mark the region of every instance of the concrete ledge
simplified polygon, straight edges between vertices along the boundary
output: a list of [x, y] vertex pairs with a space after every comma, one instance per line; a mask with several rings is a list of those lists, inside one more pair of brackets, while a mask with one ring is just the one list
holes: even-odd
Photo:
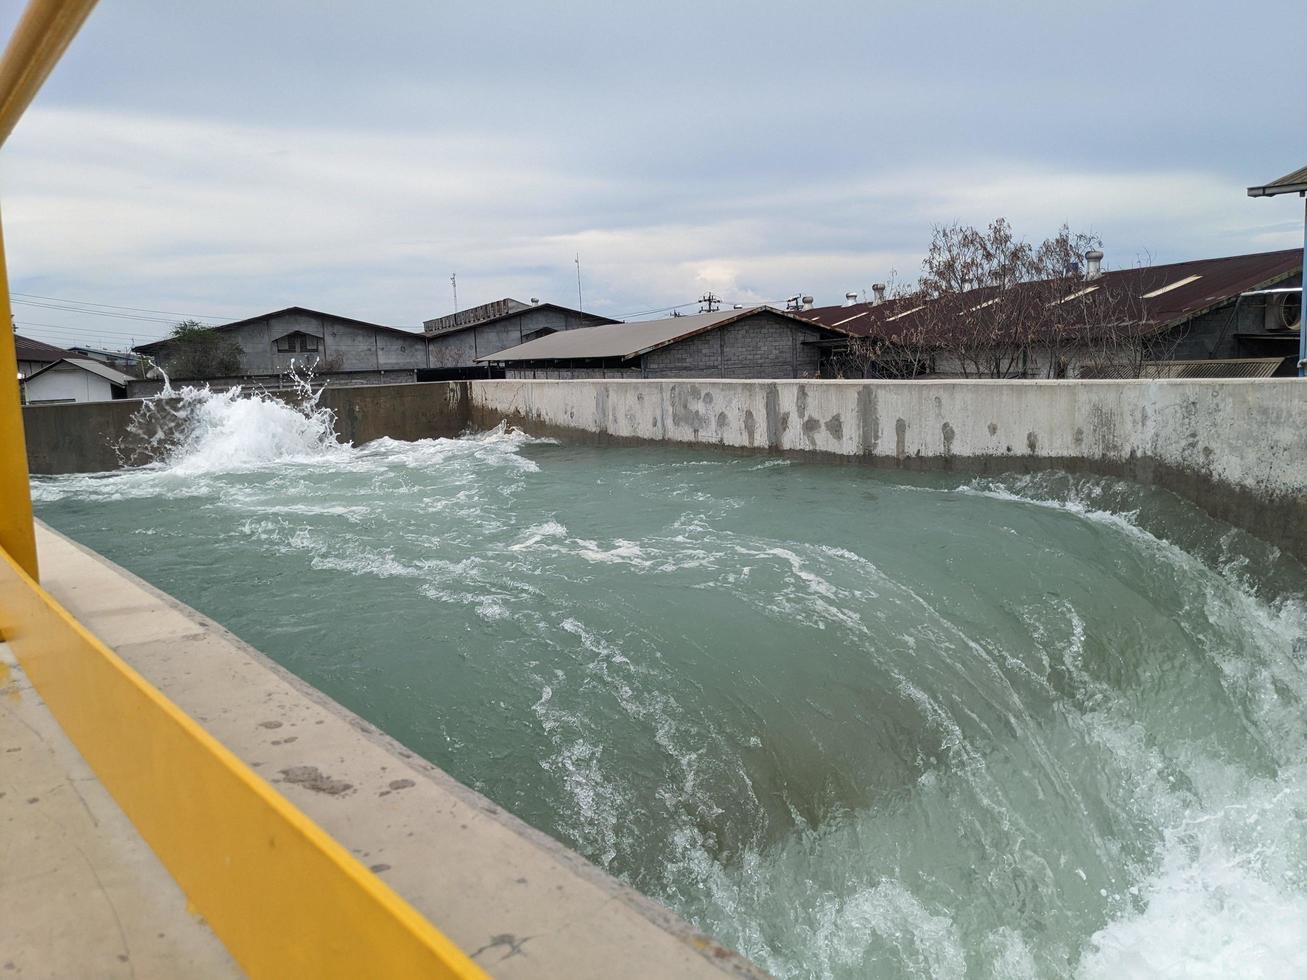
[[180, 976], [202, 980], [241, 977], [242, 972], [207, 925], [190, 911], [184, 894], [62, 730], [5, 643], [0, 643], [0, 911], [0, 977], [47, 980], [89, 976], [106, 980], [167, 980]]
[[982, 473], [1061, 469], [1117, 476], [1170, 489], [1212, 514], [1282, 547], [1301, 559], [1307, 556], [1307, 383], [1298, 379], [1212, 381], [638, 381], [470, 381], [471, 425], [484, 428], [505, 419], [537, 435], [558, 434], [602, 442], [668, 442], [774, 453], [794, 453], [911, 469], [946, 469]]
[[488, 971], [499, 977], [761, 977], [757, 968], [695, 931], [667, 909], [629, 889], [416, 756], [204, 617], [45, 526], [37, 527], [44, 587], [88, 628], [357, 856]]

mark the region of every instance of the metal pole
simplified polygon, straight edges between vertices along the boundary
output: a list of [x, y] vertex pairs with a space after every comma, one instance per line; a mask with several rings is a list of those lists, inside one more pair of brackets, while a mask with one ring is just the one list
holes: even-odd
[[1299, 349], [1298, 374], [1299, 378], [1307, 378], [1307, 194], [1304, 194], [1304, 233], [1303, 266], [1301, 273], [1301, 283], [1299, 313]]

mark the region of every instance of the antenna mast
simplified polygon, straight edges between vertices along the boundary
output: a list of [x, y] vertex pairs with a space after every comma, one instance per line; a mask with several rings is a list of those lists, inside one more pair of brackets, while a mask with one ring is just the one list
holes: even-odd
[[578, 309], [578, 311], [583, 311], [582, 294], [581, 269], [579, 261], [579, 251], [575, 257], [575, 262], [577, 270]]
[[459, 309], [457, 295], [456, 273], [451, 273], [450, 280], [453, 293], [454, 321], [454, 325], [457, 326], [457, 317]]

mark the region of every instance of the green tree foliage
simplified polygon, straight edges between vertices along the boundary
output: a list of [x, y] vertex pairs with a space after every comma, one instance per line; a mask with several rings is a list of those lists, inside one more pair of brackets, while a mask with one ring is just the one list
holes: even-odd
[[242, 353], [240, 345], [233, 339], [192, 319], [178, 322], [173, 329], [164, 359], [164, 367], [174, 379], [200, 379], [236, 376], [242, 372]]

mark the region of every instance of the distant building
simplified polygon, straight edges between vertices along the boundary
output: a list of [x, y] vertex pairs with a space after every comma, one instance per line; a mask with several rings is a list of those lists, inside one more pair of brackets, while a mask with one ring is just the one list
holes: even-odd
[[29, 377], [46, 366], [73, 355], [70, 351], [36, 340], [15, 334], [14, 339], [18, 374], [20, 379]]
[[109, 350], [78, 345], [68, 349], [74, 355], [99, 361], [128, 374], [137, 375], [141, 360], [141, 356], [131, 351]]
[[[1102, 288], [1130, 298], [1134, 316], [1131, 328], [1145, 358], [1137, 373], [1146, 377], [1290, 376], [1295, 373], [1299, 333], [1302, 328], [1302, 249], [1288, 250], [1105, 271], [1086, 279], [1079, 296]], [[967, 318], [959, 315], [951, 325], [941, 324], [919, 297], [909, 297], [800, 310], [795, 315], [850, 336], [881, 343], [886, 356], [879, 363], [846, 356], [851, 347], [848, 339], [827, 342], [823, 345], [823, 376], [901, 377], [902, 349], [914, 344], [913, 364], [927, 366], [916, 377], [955, 377], [965, 373], [950, 352], [952, 337], [969, 329]], [[1120, 377], [1121, 366], [1096, 362], [1092, 344], [1064, 343], [1056, 358], [1036, 342], [1031, 346], [1020, 377]], [[973, 310], [983, 310], [992, 300], [993, 290], [976, 289]], [[1057, 305], [1048, 306], [1048, 322], [1055, 320]]]
[[31, 405], [63, 403], [108, 401], [125, 397], [131, 377], [99, 361], [88, 358], [66, 357], [44, 366], [22, 381], [21, 386], [24, 403]]
[[[355, 382], [413, 380], [416, 369], [428, 367], [426, 341], [423, 334], [299, 307], [293, 307], [214, 327], [213, 331], [236, 342], [241, 351], [240, 379], [274, 378], [288, 374], [293, 368], [311, 368], [316, 375], [339, 376]], [[166, 339], [134, 347], [135, 352], [148, 356], [168, 370], [170, 357], [178, 348], [174, 340]]]
[[424, 372], [424, 379], [438, 375], [445, 378], [485, 376], [485, 367], [477, 368], [479, 362], [484, 364], [489, 355], [553, 333], [619, 322], [613, 319], [549, 303], [525, 303], [509, 298], [497, 301], [424, 322], [424, 330], [429, 346], [429, 372]]
[[843, 337], [837, 331], [767, 307], [760, 307], [628, 323], [616, 323], [553, 333], [480, 358], [477, 362], [502, 367], [507, 378], [575, 379], [602, 378], [788, 378], [816, 377], [819, 365], [818, 342]]

